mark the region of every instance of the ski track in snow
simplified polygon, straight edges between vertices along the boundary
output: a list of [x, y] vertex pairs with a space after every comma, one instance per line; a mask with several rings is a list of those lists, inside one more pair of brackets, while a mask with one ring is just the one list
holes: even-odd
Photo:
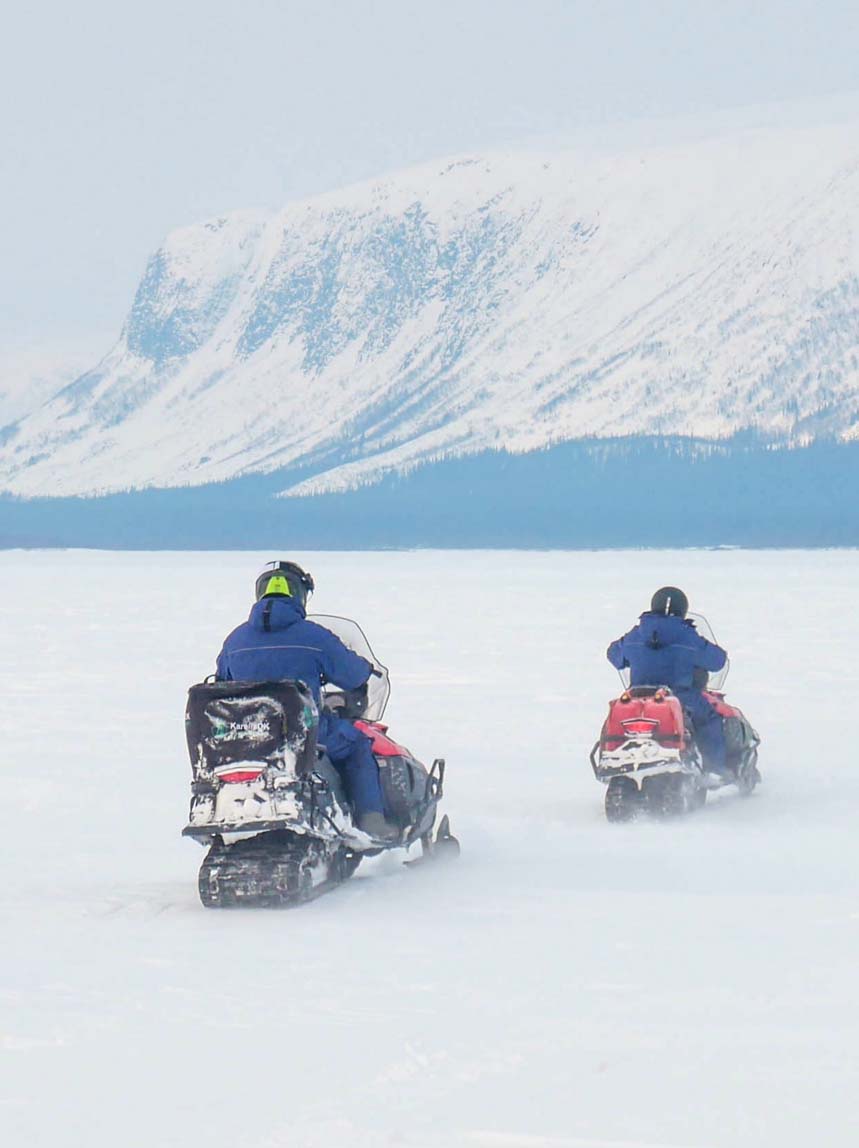
[[[729, 1148], [856, 1144], [859, 1053], [858, 779], [848, 751], [859, 625], [854, 604], [859, 552], [683, 552], [298, 554], [318, 580], [314, 608], [357, 616], [392, 675], [391, 730], [425, 760], [444, 754], [449, 768], [445, 807], [464, 848], [458, 864], [408, 871], [390, 854], [364, 865], [350, 884], [296, 911], [213, 913], [199, 907], [195, 882], [203, 850], [179, 837], [187, 810], [189, 772], [182, 723], [185, 688], [211, 670], [222, 637], [247, 614], [254, 575], [266, 554], [2, 553], [4, 810], [0, 907], [0, 1144], [11, 1146], [173, 1148], [199, 1142], [213, 1148]], [[602, 653], [664, 582], [681, 583], [732, 654], [728, 696], [744, 707], [762, 734], [762, 789], [748, 802], [727, 793], [682, 823], [607, 826], [587, 758], [617, 681]]]

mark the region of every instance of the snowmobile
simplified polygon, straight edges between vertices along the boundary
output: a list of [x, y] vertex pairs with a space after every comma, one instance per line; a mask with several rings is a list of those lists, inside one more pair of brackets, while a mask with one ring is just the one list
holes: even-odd
[[312, 899], [350, 878], [364, 857], [420, 843], [422, 855], [406, 864], [457, 856], [460, 848], [445, 815], [433, 834], [444, 783], [445, 760], [437, 757], [429, 769], [390, 737], [382, 720], [390, 692], [389, 674], [373, 653], [361, 628], [349, 619], [316, 614], [312, 617], [376, 667], [368, 683], [359, 690], [343, 691], [330, 684], [323, 686], [321, 705], [351, 721], [370, 738], [378, 765], [388, 820], [400, 828], [399, 839], [384, 843], [363, 833], [355, 823], [340, 775], [317, 741], [318, 709], [310, 690], [303, 681], [220, 682], [209, 679], [190, 688], [186, 712], [186, 734], [192, 769], [190, 817], [182, 833], [208, 847], [198, 878], [199, 894], [204, 907], [291, 906]]
[[[629, 686], [629, 670], [621, 671], [624, 693], [609, 703], [609, 712], [598, 740], [589, 756], [596, 779], [606, 784], [605, 810], [608, 821], [628, 821], [644, 811], [661, 817], [684, 813], [704, 806], [709, 791], [734, 784], [742, 796], [749, 796], [761, 779], [757, 764], [760, 737], [739, 708], [728, 703], [722, 689], [730, 667], [728, 661], [718, 673], [696, 670], [695, 684], [722, 717], [727, 753], [727, 770], [724, 774], [708, 771], [696, 742], [692, 725], [678, 698], [664, 685]], [[701, 615], [689, 615], [699, 633], [715, 644], [711, 628]]]

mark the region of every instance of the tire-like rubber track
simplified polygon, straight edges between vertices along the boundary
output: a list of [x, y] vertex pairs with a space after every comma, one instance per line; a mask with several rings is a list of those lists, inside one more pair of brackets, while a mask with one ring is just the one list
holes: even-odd
[[282, 908], [301, 904], [318, 896], [346, 880], [358, 866], [355, 856], [344, 851], [333, 854], [318, 840], [282, 831], [275, 831], [231, 844], [217, 842], [211, 846], [200, 869], [198, 885], [201, 902], [207, 908], [259, 907]]

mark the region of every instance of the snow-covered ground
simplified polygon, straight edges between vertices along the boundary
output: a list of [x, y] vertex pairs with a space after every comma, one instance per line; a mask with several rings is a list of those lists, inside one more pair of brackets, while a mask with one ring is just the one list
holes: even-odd
[[[856, 1144], [859, 1073], [859, 787], [852, 722], [857, 679], [859, 553], [680, 552], [676, 553], [402, 553], [301, 555], [317, 578], [316, 609], [358, 616], [393, 675], [392, 728], [423, 758], [443, 753], [449, 762], [448, 810], [464, 848], [459, 864], [436, 870], [406, 870], [389, 857], [367, 865], [349, 885], [298, 911], [211, 913], [200, 908], [194, 882], [203, 851], [178, 836], [186, 815], [188, 775], [182, 720], [185, 687], [210, 671], [223, 634], [245, 615], [260, 554], [2, 553], [2, 782], [4, 803], [0, 901], [0, 1144], [52, 1148], [236, 1148], [478, 1148], [842, 1146]], [[729, 695], [744, 706], [763, 736], [764, 785], [749, 802], [726, 795], [683, 823], [607, 826], [587, 756], [617, 681], [602, 655], [608, 641], [630, 625], [656, 585], [681, 583], [733, 656]]]

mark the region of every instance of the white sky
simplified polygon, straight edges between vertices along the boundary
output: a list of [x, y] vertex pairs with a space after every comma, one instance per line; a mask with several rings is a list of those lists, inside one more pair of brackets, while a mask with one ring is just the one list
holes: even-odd
[[747, 104], [808, 99], [859, 90], [859, 3], [852, 0], [412, 0], [79, 0], [4, 4], [0, 60], [0, 345], [72, 346], [91, 340], [102, 352], [117, 334], [148, 256], [170, 228], [233, 208], [270, 206], [438, 155], [549, 136], [574, 136], [583, 126], [650, 117], [696, 116]]

